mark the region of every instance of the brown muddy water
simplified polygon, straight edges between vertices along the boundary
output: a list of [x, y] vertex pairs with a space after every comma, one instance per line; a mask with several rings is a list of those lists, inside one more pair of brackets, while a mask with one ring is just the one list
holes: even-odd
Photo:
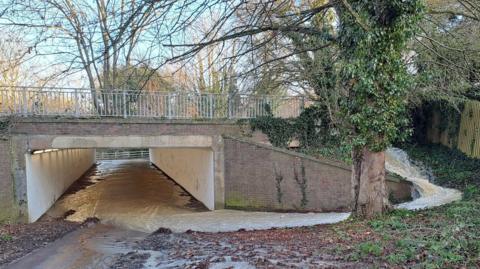
[[[157, 230], [165, 219], [181, 216], [191, 222], [202, 222], [202, 218], [199, 219], [197, 214], [209, 213], [205, 207], [164, 174], [144, 160], [126, 160], [122, 161], [102, 161], [96, 165], [80, 179], [74, 183], [42, 218], [64, 218], [68, 220], [81, 222], [88, 218], [94, 217], [99, 219], [101, 223], [83, 227], [9, 264], [4, 268], [13, 269], [38, 268], [43, 269], [118, 268], [119, 258], [127, 255], [127, 265], [120, 261], [120, 268], [182, 268], [187, 265], [189, 261], [178, 261], [174, 259], [166, 259], [167, 254], [162, 251], [139, 250], [137, 244], [149, 236], [150, 232]], [[146, 255], [145, 260], [139, 264], [133, 264], [128, 261], [130, 252], [136, 255]], [[253, 268], [242, 263], [237, 263], [234, 268]], [[190, 214], [197, 217], [190, 220]], [[219, 268], [225, 268], [222, 263]], [[217, 217], [212, 220], [217, 222]], [[182, 220], [172, 219], [177, 222]], [[174, 237], [170, 240], [178, 240]]]
[[[140, 268], [184, 268], [192, 265], [192, 260], [205, 258], [197, 256], [187, 260], [177, 258], [176, 253], [169, 253], [168, 249], [146, 250], [139, 248], [139, 242], [149, 237], [149, 233], [165, 226], [174, 232], [184, 232], [190, 230], [209, 232], [264, 229], [275, 227], [290, 227], [307, 226], [338, 222], [348, 218], [349, 213], [317, 213], [313, 214], [293, 213], [247, 212], [227, 210], [209, 211], [202, 205], [160, 171], [151, 166], [146, 160], [129, 160], [127, 161], [106, 161], [98, 164], [68, 190], [46, 214], [46, 218], [52, 217], [57, 218], [66, 216], [67, 220], [82, 221], [90, 217], [97, 217], [102, 224], [93, 224], [89, 227], [81, 228], [46, 246], [33, 252], [6, 266], [6, 268]], [[461, 195], [458, 191], [435, 186], [422, 177], [422, 173], [409, 162], [404, 153], [398, 150], [389, 150], [387, 156], [387, 168], [413, 182], [419, 197], [413, 201], [398, 205], [403, 208], [412, 209], [428, 207], [446, 203], [456, 199]], [[254, 268], [254, 265], [245, 262], [225, 260], [211, 265], [210, 268]], [[185, 241], [185, 248], [189, 248], [187, 234], [171, 234], [167, 233], [160, 244], [167, 246], [181, 240]], [[130, 263], [127, 267], [117, 266], [120, 258], [145, 255], [143, 262], [132, 267]], [[190, 248], [208, 248], [209, 242], [195, 242]], [[229, 249], [233, 246], [227, 244], [219, 247]]]
[[208, 211], [204, 206], [163, 173], [154, 167], [146, 160], [117, 160], [99, 162], [81, 178], [75, 182], [42, 218], [64, 218], [68, 220], [82, 222], [88, 218], [94, 217], [100, 219], [101, 224], [93, 224], [88, 227], [81, 228], [46, 246], [33, 252], [6, 266], [6, 268], [16, 268], [20, 269], [31, 268], [113, 268], [118, 256], [132, 251], [136, 243], [142, 240], [162, 225], [158, 224], [165, 218], [174, 216], [178, 214], [187, 214]]
[[113, 161], [102, 161], [95, 166], [82, 178], [73, 184], [45, 215], [56, 218], [66, 216], [67, 220], [80, 222], [90, 217], [96, 217], [104, 224], [109, 224], [122, 228], [146, 232], [151, 232], [157, 229], [160, 221], [167, 216], [189, 213], [208, 211], [201, 203], [196, 200], [163, 173], [152, 166], [145, 160], [117, 160]]

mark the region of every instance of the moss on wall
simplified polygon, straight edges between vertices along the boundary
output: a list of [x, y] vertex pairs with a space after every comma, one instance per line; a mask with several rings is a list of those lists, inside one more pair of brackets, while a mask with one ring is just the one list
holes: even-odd
[[258, 200], [254, 199], [250, 197], [246, 197], [240, 193], [236, 192], [231, 192], [225, 199], [225, 206], [226, 208], [235, 209], [242, 209], [246, 210], [253, 209], [261, 210], [266, 208], [266, 205], [262, 202]]

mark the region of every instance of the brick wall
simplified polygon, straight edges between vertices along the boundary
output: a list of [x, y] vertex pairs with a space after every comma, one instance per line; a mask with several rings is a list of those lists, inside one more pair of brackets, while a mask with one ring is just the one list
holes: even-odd
[[225, 167], [225, 202], [227, 208], [243, 208], [275, 210], [348, 211], [352, 201], [350, 174], [350, 169], [342, 164], [329, 161], [324, 162], [299, 154], [248, 141], [227, 137], [224, 141]]
[[135, 120], [129, 119], [61, 119], [43, 118], [34, 119], [29, 118], [25, 119], [18, 119], [11, 130], [12, 135], [17, 134], [23, 134], [32, 135], [36, 134], [47, 135], [94, 135], [98, 136], [105, 135], [199, 135], [215, 135], [224, 134], [237, 135], [245, 129], [245, 126], [238, 125], [234, 122], [222, 121], [215, 122], [187, 121], [144, 120], [140, 119]]
[[10, 141], [6, 140], [0, 139], [0, 223], [10, 219], [15, 218], [14, 195], [14, 190], [10, 157]]
[[[266, 137], [262, 134], [251, 134], [248, 126], [225, 121], [211, 122], [151, 120], [95, 119], [37, 119], [17, 119], [11, 130], [11, 140], [0, 140], [0, 221], [6, 218], [25, 221], [26, 197], [25, 153], [31, 148], [49, 147], [52, 137], [64, 135], [81, 136], [129, 136], [193, 135], [217, 137], [219, 141], [215, 142], [215, 176], [224, 180], [215, 183], [215, 201], [220, 201], [216, 208], [227, 207], [233, 208], [271, 210], [346, 211], [350, 209], [352, 199], [350, 175], [350, 167], [343, 164], [327, 160], [319, 160], [289, 151], [271, 147], [265, 144]], [[393, 186], [394, 191], [400, 190], [408, 193], [409, 188], [397, 181]], [[252, 140], [263, 142], [257, 143], [228, 137], [245, 135], [249, 135]], [[219, 135], [227, 135], [223, 141]]]
[[[318, 211], [349, 211], [352, 204], [351, 173], [351, 167], [341, 163], [325, 159], [323, 160], [315, 159], [305, 155], [286, 150], [271, 147], [263, 144], [225, 136], [224, 143], [225, 165], [225, 204], [227, 208], [288, 211], [293, 210]], [[387, 186], [393, 197], [398, 200], [406, 199], [410, 196], [411, 184], [388, 175], [387, 180]]]

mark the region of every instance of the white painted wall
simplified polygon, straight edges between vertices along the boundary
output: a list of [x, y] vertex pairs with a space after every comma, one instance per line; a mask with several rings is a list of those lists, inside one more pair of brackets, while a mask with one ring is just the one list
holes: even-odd
[[209, 148], [150, 148], [150, 161], [162, 170], [176, 182], [190, 193], [194, 197], [205, 205], [210, 210], [214, 210], [214, 170], [213, 151]]
[[34, 222], [44, 214], [66, 190], [69, 186], [88, 170], [95, 163], [95, 149], [63, 149], [61, 150], [37, 154], [26, 154], [27, 193], [28, 212], [29, 222]]

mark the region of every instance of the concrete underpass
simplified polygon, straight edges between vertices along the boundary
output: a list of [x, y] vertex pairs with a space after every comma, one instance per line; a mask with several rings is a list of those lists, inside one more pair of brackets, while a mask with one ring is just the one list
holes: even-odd
[[74, 221], [82, 221], [89, 217], [97, 217], [103, 222], [137, 230], [151, 231], [158, 228], [158, 222], [165, 216], [213, 210], [215, 205], [214, 194], [214, 170], [213, 151], [208, 148], [165, 148], [149, 148], [147, 158], [124, 160], [96, 160], [95, 156], [96, 148], [70, 149], [55, 149], [35, 150], [25, 155], [26, 160], [28, 221], [33, 222], [42, 217], [65, 218]]
[[[101, 120], [66, 120], [37, 121], [27, 120], [15, 123], [7, 140], [0, 140], [0, 213], [0, 220], [20, 222], [34, 222], [47, 212], [60, 198], [68, 197], [64, 192], [97, 162], [95, 155], [96, 151], [118, 149], [149, 149], [148, 159], [141, 164], [116, 166], [116, 178], [122, 178], [130, 168], [135, 171], [129, 184], [149, 173], [163, 171], [161, 178], [165, 179], [166, 175], [203, 205], [208, 211], [185, 214], [176, 214], [162, 221], [157, 227], [166, 227], [179, 232], [190, 230], [203, 231], [229, 231], [241, 229], [256, 229], [319, 224], [334, 221], [328, 216], [344, 216], [338, 212], [348, 212], [352, 203], [351, 180], [351, 167], [331, 160], [312, 158], [299, 153], [269, 146], [264, 143], [265, 137], [261, 134], [250, 133], [248, 127], [233, 123], [177, 122], [160, 123], [155, 121], [130, 122]], [[113, 169], [101, 162], [93, 175], [87, 188], [77, 188], [79, 195], [94, 186], [105, 187], [101, 192], [102, 201], [117, 199], [123, 203], [129, 199], [142, 199], [145, 193], [160, 194], [161, 190], [149, 191], [154, 188], [147, 182], [143, 185], [125, 185], [128, 191], [116, 193], [116, 184], [109, 185], [107, 180], [96, 181], [95, 173], [107, 175]], [[84, 203], [78, 203], [76, 208], [65, 206], [61, 211], [50, 211], [57, 215], [68, 213], [68, 218], [75, 218], [85, 211], [85, 215], [102, 217], [98, 215], [103, 204], [94, 199], [86, 199]], [[387, 177], [387, 183], [391, 196], [400, 201], [410, 196], [411, 184], [394, 177]], [[124, 214], [134, 218], [132, 210], [123, 210]], [[299, 212], [293, 217], [290, 213], [288, 218], [281, 212]], [[244, 212], [224, 209], [249, 210]], [[302, 212], [315, 212], [313, 216]], [[141, 209], [135, 209], [139, 214], [143, 214]], [[110, 216], [111, 222], [118, 221]], [[130, 208], [122, 205], [117, 207]]]

